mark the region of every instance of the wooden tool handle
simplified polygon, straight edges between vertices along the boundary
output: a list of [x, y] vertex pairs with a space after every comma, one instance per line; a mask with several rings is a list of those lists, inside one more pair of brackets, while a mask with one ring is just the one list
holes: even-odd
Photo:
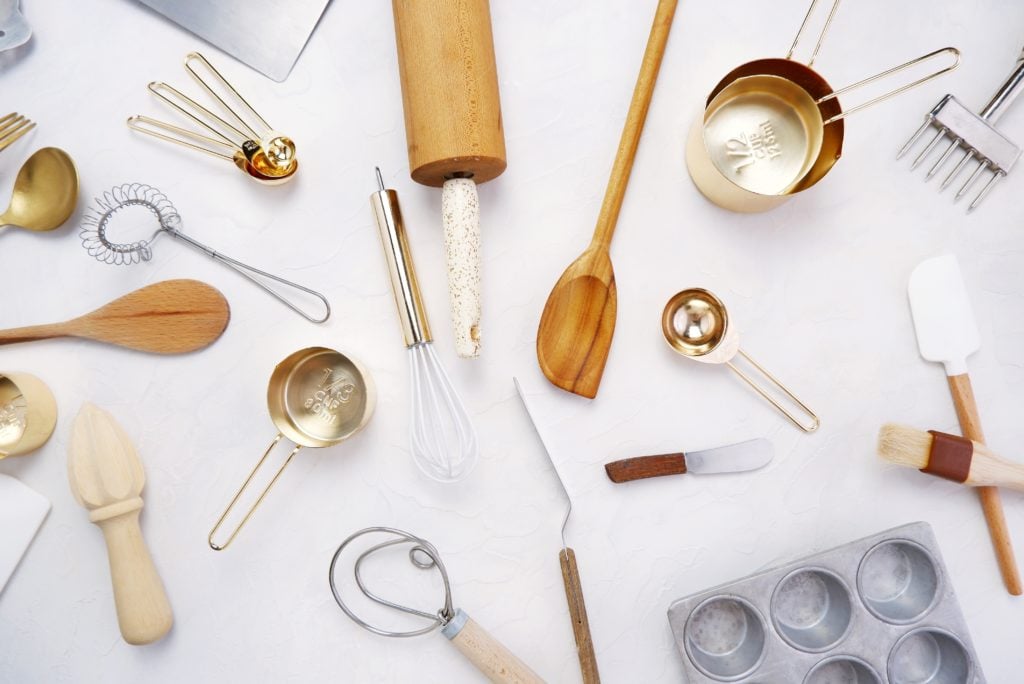
[[452, 325], [456, 351], [461, 358], [475, 358], [479, 356], [481, 340], [481, 300], [480, 296], [481, 280], [480, 221], [479, 200], [475, 182], [471, 179], [458, 178], [445, 181], [442, 192], [442, 212]]
[[49, 324], [45, 325], [30, 326], [5, 330], [0, 331], [0, 345], [48, 339], [65, 336], [67, 334], [63, 325], [59, 324]]
[[588, 619], [584, 596], [574, 550], [566, 547], [559, 554], [564, 586], [578, 652], [583, 684], [600, 684], [600, 677]]
[[985, 446], [975, 442], [967, 484], [978, 487], [983, 486], [1004, 487], [1024, 492], [1024, 464], [1007, 460], [995, 454]]
[[[1013, 550], [1010, 536], [998, 490], [994, 487], [979, 487], [978, 491], [994, 548], [1005, 585], [1011, 595], [1020, 595], [1024, 591]], [[984, 436], [969, 376], [967, 373], [948, 377], [948, 383], [952, 395], [962, 434], [967, 438], [980, 443], [984, 443]]]
[[103, 531], [107, 546], [113, 590], [120, 630], [125, 641], [134, 645], [148, 644], [161, 638], [169, 631], [173, 623], [173, 615], [161, 580], [157, 572], [139, 527], [139, 508], [127, 513], [96, 521]]
[[616, 461], [605, 464], [606, 473], [611, 481], [617, 483], [627, 482], [640, 479], [687, 473], [684, 453], [673, 453], [675, 454], [656, 455], [630, 458]]
[[544, 681], [502, 644], [460, 609], [444, 631], [454, 646], [483, 674], [492, 682], [500, 684], [544, 684]]
[[614, 232], [643, 128], [662, 60], [678, 0], [659, 0], [658, 5], [624, 127], [594, 234], [592, 244], [609, 246]]
[[506, 167], [506, 153], [488, 0], [392, 0], [410, 169], [413, 181], [438, 188], [449, 178], [471, 176], [476, 183], [483, 183], [500, 175]]

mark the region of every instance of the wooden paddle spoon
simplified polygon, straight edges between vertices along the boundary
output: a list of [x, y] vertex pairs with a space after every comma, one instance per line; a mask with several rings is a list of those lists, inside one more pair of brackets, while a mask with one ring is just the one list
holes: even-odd
[[94, 340], [142, 351], [165, 354], [185, 353], [204, 348], [219, 338], [227, 326], [230, 316], [229, 304], [218, 290], [200, 281], [181, 279], [164, 281], [136, 290], [86, 315], [61, 323], [33, 326], [0, 331], [0, 345], [68, 336]]
[[659, 0], [653, 24], [595, 231], [590, 246], [567, 268], [550, 293], [541, 318], [537, 339], [537, 352], [539, 364], [545, 376], [555, 385], [570, 392], [590, 398], [596, 397], [615, 328], [617, 301], [615, 280], [609, 250], [670, 30], [678, 0]]

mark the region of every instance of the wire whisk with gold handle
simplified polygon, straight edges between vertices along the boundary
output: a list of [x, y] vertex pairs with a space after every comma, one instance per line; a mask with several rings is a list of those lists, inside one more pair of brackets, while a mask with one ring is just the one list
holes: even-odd
[[[298, 169], [295, 143], [291, 138], [273, 128], [206, 58], [197, 52], [191, 52], [185, 59], [185, 68], [231, 119], [226, 119], [175, 88], [163, 82], [151, 82], [148, 86], [150, 92], [206, 131], [202, 133], [141, 115], [132, 116], [127, 121], [129, 127], [139, 132], [229, 161], [256, 181], [265, 184], [274, 185], [286, 182], [294, 176]], [[206, 72], [205, 79], [200, 70]]]

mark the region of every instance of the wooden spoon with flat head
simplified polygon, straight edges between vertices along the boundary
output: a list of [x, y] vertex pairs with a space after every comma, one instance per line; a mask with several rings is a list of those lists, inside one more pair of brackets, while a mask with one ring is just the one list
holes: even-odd
[[614, 332], [617, 303], [616, 287], [609, 249], [662, 59], [678, 0], [659, 0], [653, 24], [595, 231], [590, 245], [564, 272], [550, 293], [541, 318], [537, 339], [537, 352], [539, 364], [545, 376], [557, 387], [590, 398], [596, 397]]
[[32, 326], [0, 331], [0, 345], [67, 336], [90, 339], [142, 351], [165, 354], [185, 353], [204, 348], [218, 339], [226, 328], [230, 317], [229, 303], [217, 289], [196, 280], [180, 279], [164, 281], [136, 290], [86, 315], [61, 323]]

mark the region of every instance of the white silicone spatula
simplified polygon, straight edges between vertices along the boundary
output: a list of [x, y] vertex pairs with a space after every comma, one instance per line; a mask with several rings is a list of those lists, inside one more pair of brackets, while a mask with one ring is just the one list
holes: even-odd
[[0, 591], [1, 593], [50, 509], [50, 502], [44, 497], [14, 478], [0, 473], [0, 524], [3, 530], [0, 534]]
[[[910, 277], [908, 292], [920, 353], [927, 361], [943, 363], [963, 436], [983, 444], [984, 437], [967, 369], [967, 358], [980, 348], [980, 336], [957, 260], [952, 254], [925, 260], [915, 268]], [[1011, 595], [1021, 595], [1022, 587], [998, 490], [994, 487], [979, 487], [978, 491], [1005, 585]]]

